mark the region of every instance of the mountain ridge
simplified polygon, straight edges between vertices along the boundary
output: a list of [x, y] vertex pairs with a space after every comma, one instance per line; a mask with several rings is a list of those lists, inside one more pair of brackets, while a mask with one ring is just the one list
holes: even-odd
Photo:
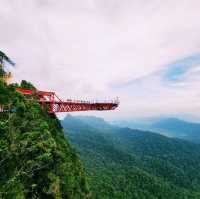
[[163, 118], [159, 119], [158, 118], [154, 119], [148, 119], [137, 121], [121, 121], [112, 122], [120, 127], [128, 127], [132, 129], [148, 130], [151, 131], [156, 132], [169, 137], [173, 137], [182, 139], [190, 141], [196, 143], [200, 143], [200, 123], [194, 122], [189, 122], [181, 119], [175, 118]]

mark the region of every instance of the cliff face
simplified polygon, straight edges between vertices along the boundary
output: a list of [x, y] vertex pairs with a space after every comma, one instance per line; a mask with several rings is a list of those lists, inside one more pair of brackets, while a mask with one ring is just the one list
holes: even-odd
[[50, 198], [85, 199], [90, 198], [90, 195], [86, 179], [84, 170], [80, 161], [76, 154], [64, 137], [63, 131], [58, 120], [49, 116], [45, 111], [41, 109], [39, 104], [34, 100], [26, 100], [22, 95], [15, 92], [15, 85], [6, 86], [1, 80], [0, 82], [0, 104], [3, 105], [5, 110], [12, 111], [8, 112], [0, 113], [0, 198], [16, 199], [31, 198]]

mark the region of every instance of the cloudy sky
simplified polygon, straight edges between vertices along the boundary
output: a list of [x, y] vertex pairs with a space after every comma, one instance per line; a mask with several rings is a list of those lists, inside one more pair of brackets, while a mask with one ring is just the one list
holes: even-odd
[[7, 53], [17, 64], [15, 69], [11, 69], [14, 75], [14, 81], [25, 79], [34, 83], [38, 89], [56, 91], [61, 98], [102, 99], [111, 99], [118, 96], [121, 102], [120, 107], [117, 111], [100, 113], [92, 112], [85, 113], [113, 119], [158, 116], [177, 116], [194, 119], [200, 119], [200, 11], [200, 0], [168, 0], [164, 1], [156, 0], [57, 0], [0, 0], [0, 49]]

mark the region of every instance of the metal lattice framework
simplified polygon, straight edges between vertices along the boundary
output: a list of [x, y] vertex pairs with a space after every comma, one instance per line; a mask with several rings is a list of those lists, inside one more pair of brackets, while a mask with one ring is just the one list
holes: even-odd
[[119, 102], [118, 100], [114, 100], [109, 102], [101, 102], [89, 101], [73, 100], [67, 99], [69, 100], [63, 101], [54, 93], [56, 92], [37, 91], [38, 90], [32, 91], [34, 90], [28, 90], [20, 88], [17, 88], [16, 91], [21, 93], [25, 95], [31, 95], [35, 94], [38, 96], [38, 100], [42, 107], [47, 108], [49, 113], [68, 112], [86, 111], [90, 111], [94, 110], [98, 111], [113, 110], [117, 108], [119, 104]]

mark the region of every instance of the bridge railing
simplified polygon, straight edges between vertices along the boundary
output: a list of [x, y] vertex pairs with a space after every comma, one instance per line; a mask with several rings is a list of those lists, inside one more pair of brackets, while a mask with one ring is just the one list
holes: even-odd
[[116, 99], [110, 100], [83, 100], [69, 99], [63, 100], [63, 102], [74, 103], [89, 104], [119, 104], [119, 100], [117, 97]]

